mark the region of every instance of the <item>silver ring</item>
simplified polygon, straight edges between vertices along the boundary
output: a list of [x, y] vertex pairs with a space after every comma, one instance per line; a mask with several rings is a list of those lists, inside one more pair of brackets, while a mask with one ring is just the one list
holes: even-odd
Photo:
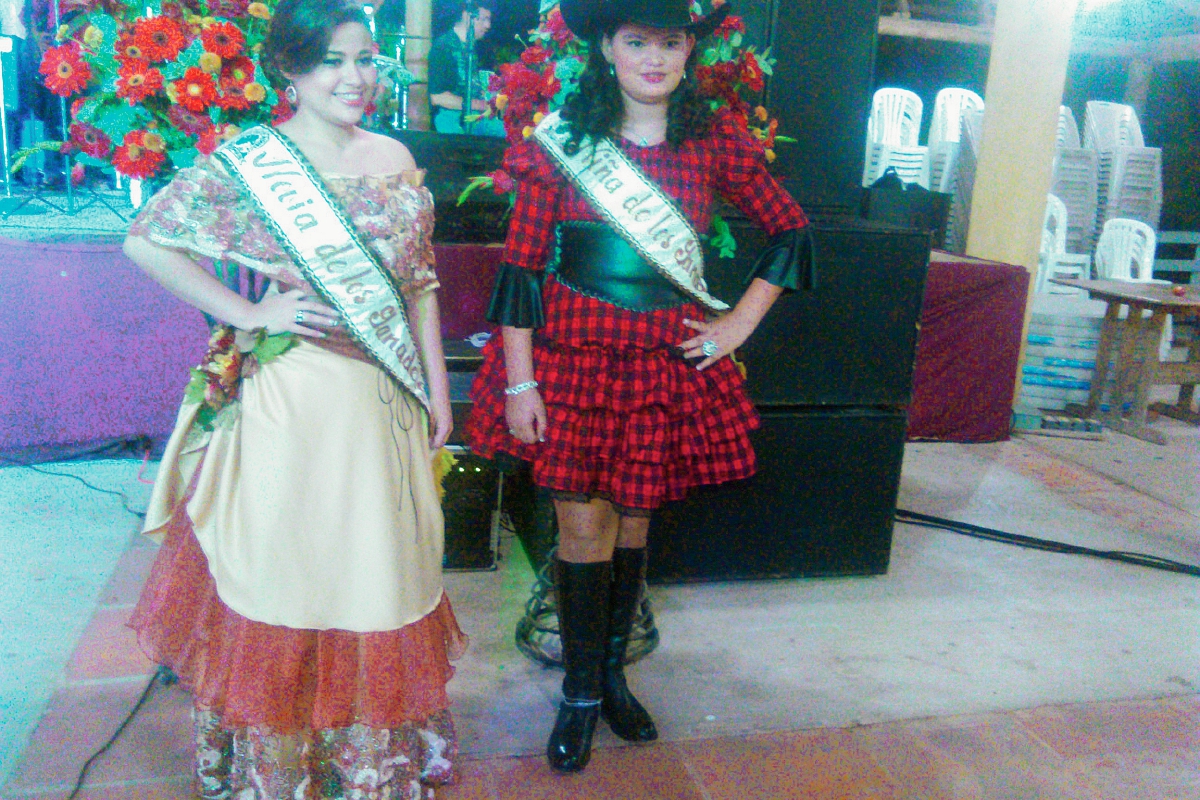
[[294, 320], [296, 324], [303, 324], [305, 316], [304, 310], [300, 309], [295, 312]]
[[707, 340], [702, 343], [701, 350], [705, 356], [710, 357], [716, 355], [719, 349], [717, 344], [712, 340]]

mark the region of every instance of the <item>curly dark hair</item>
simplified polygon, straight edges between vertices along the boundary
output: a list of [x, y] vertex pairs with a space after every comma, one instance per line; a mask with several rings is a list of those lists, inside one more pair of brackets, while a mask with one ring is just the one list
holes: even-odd
[[280, 91], [290, 83], [283, 73], [302, 75], [315, 69], [325, 56], [334, 31], [343, 24], [355, 22], [369, 28], [369, 22], [360, 3], [349, 0], [281, 0], [274, 12], [262, 48], [260, 62], [273, 87]]
[[[620, 88], [616, 76], [601, 51], [600, 38], [598, 34], [594, 40], [589, 40], [589, 60], [579, 79], [578, 90], [568, 98], [561, 112], [561, 117], [570, 124], [570, 137], [563, 149], [572, 156], [578, 152], [584, 137], [600, 138], [611, 135], [620, 128], [624, 112]], [[701, 94], [695, 76], [695, 67], [700, 47], [695, 47], [685, 66], [684, 78], [669, 97], [666, 140], [672, 147], [679, 147], [685, 140], [703, 138], [711, 129], [712, 111], [706, 98]], [[603, 32], [611, 39], [616, 33], [616, 28]]]

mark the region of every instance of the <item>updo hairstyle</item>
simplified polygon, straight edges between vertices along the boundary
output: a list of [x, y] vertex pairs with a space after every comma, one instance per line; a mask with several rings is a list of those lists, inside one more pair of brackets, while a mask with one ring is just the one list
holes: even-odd
[[264, 71], [275, 90], [282, 91], [290, 82], [284, 74], [303, 75], [315, 69], [325, 57], [334, 31], [343, 24], [357, 22], [369, 29], [369, 22], [361, 4], [348, 0], [282, 0], [275, 9], [264, 41], [260, 59]]

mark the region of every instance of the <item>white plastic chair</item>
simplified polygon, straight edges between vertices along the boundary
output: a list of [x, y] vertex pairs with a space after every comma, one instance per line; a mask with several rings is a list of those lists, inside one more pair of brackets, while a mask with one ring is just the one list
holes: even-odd
[[[1153, 269], [1156, 240], [1155, 232], [1149, 225], [1134, 219], [1112, 219], [1106, 222], [1097, 245], [1095, 260], [1098, 278], [1145, 283], [1156, 283], [1169, 285], [1170, 281], [1153, 279]], [[1173, 335], [1172, 317], [1168, 316], [1165, 322], [1159, 348], [1159, 359], [1164, 362], [1168, 356]]]
[[928, 188], [929, 184], [927, 157], [928, 148], [917, 145], [924, 106], [919, 96], [909, 90], [885, 87], [877, 90], [873, 98], [871, 113], [868, 118], [862, 186], [870, 186], [890, 166], [894, 167], [906, 183], [919, 183]]
[[1077, 148], [1081, 147], [1078, 125], [1072, 110], [1064, 105], [1060, 105], [1057, 139], [1057, 146], [1061, 148]]
[[1117, 146], [1136, 147], [1144, 147], [1144, 141], [1137, 113], [1132, 106], [1117, 103], [1101, 101], [1089, 101], [1086, 106], [1084, 129], [1083, 147], [1100, 151], [1110, 151]]
[[911, 91], [899, 88], [885, 87], [875, 92], [867, 128], [867, 143], [909, 147], [917, 145], [923, 113], [923, 104], [919, 96]]
[[1051, 278], [1090, 278], [1091, 257], [1085, 254], [1073, 254], [1065, 252], [1068, 226], [1068, 212], [1062, 200], [1050, 193], [1047, 197], [1035, 292], [1078, 295], [1084, 294], [1084, 290], [1051, 283]]
[[969, 110], [982, 112], [984, 106], [982, 98], [970, 90], [953, 87], [942, 89], [937, 96], [928, 139], [930, 167], [929, 168], [930, 180], [929, 187], [934, 191], [949, 193], [953, 191], [954, 181], [958, 156], [963, 115]]
[[1147, 224], [1131, 219], [1112, 219], [1105, 223], [1096, 251], [1096, 265], [1098, 277], [1104, 279], [1144, 282], [1153, 282], [1152, 272], [1156, 242], [1155, 232]]

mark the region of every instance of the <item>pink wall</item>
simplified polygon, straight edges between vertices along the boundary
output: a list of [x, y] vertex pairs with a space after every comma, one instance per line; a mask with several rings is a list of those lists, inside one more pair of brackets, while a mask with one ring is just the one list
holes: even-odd
[[[0, 417], [0, 450], [31, 446], [93, 441], [139, 434], [159, 436], [170, 432], [190, 369], [203, 354], [208, 332], [202, 315], [169, 295], [146, 277], [123, 256], [118, 245], [32, 243], [0, 238]], [[438, 247], [444, 336], [457, 339], [488, 327], [483, 318], [499, 255], [499, 248], [448, 245]]]

